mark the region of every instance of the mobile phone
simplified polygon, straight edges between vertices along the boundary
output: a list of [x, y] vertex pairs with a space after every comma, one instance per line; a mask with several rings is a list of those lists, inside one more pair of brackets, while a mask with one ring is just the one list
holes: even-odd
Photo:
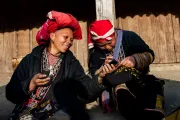
[[44, 78], [48, 77], [50, 73], [50, 70], [42, 70], [42, 74], [45, 74], [47, 76], [45, 77]]
[[118, 64], [118, 60], [117, 62], [114, 58], [109, 64], [117, 65]]

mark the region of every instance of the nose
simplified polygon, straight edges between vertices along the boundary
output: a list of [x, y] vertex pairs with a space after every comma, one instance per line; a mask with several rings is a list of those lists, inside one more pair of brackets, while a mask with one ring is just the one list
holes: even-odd
[[68, 44], [72, 45], [73, 41], [70, 37], [69, 39], [67, 39]]
[[112, 51], [112, 46], [108, 45], [106, 45], [105, 48], [106, 49], [109, 51]]

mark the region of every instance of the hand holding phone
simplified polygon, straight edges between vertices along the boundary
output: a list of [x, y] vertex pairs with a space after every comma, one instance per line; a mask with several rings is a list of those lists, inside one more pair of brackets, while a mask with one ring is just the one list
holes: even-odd
[[43, 69], [42, 74], [45, 74], [47, 76], [45, 77], [43, 78], [47, 78], [49, 76], [50, 72], [50, 70], [44, 70]]
[[118, 63], [118, 60], [117, 62], [114, 58], [109, 64], [113, 64], [115, 67]]
[[49, 83], [50, 82], [49, 73], [51, 72], [45, 71], [47, 72], [43, 71], [42, 71], [42, 73], [38, 73], [34, 75], [30, 82], [29, 87], [29, 92], [33, 92], [31, 91], [36, 90], [34, 89], [38, 86], [43, 86]]
[[50, 70], [44, 70], [43, 69], [42, 74], [45, 74], [47, 76], [42, 79], [47, 78], [49, 77], [50, 79], [48, 84], [47, 85], [52, 83], [52, 79], [50, 75], [48, 74], [50, 74]]

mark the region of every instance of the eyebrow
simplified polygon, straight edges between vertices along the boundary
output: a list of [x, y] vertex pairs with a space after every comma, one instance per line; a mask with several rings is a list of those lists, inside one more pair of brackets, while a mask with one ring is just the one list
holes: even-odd
[[111, 43], [113, 41], [108, 41], [104, 43], [97, 42], [97, 44], [101, 46]]
[[71, 37], [67, 34], [69, 33], [62, 33], [63, 36], [67, 36], [71, 38], [72, 39], [74, 39], [74, 36]]

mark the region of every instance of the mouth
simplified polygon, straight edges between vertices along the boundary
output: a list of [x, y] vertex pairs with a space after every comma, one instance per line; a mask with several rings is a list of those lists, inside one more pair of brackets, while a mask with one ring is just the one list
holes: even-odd
[[63, 46], [67, 49], [69, 49], [71, 45], [69, 44], [64, 44]]

